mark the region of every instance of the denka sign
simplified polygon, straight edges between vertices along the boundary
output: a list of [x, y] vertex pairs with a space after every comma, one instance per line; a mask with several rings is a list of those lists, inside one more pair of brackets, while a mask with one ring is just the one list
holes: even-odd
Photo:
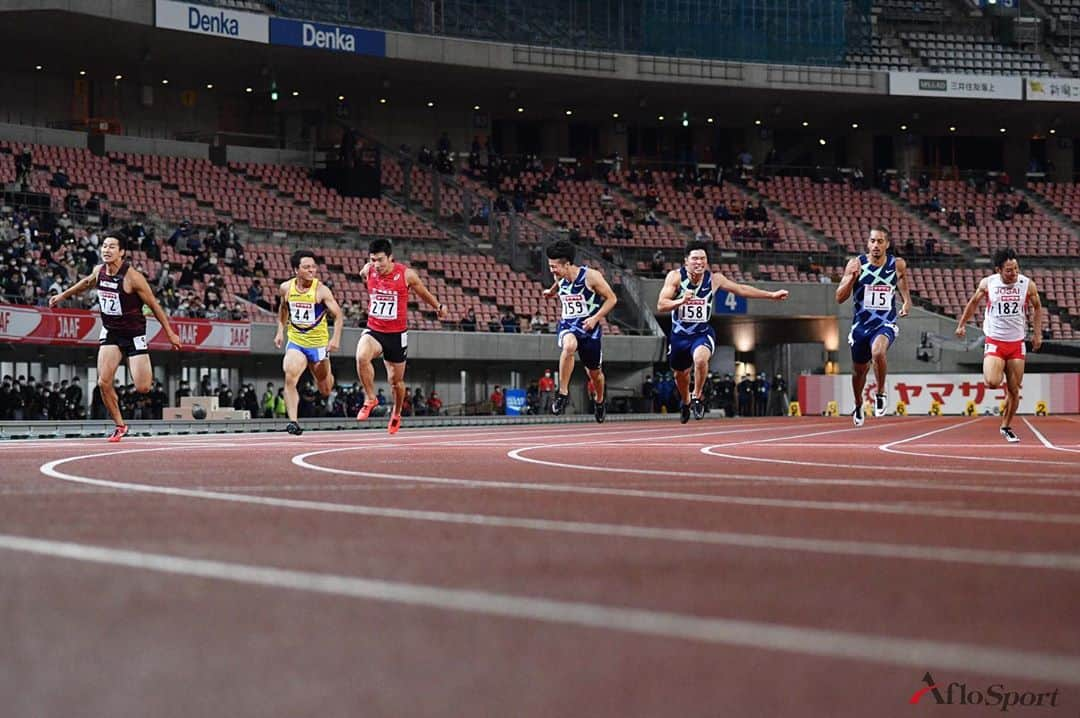
[[384, 57], [386, 44], [384, 32], [304, 21], [289, 20], [275, 17], [270, 19], [270, 42], [274, 44]]
[[217, 7], [212, 7], [168, 0], [156, 0], [155, 9], [155, 25], [159, 27], [231, 39], [263, 43], [269, 43], [269, 16]]

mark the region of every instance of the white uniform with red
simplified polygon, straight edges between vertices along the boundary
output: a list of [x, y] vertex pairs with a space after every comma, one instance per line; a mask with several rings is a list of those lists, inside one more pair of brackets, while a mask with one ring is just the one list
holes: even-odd
[[983, 330], [986, 338], [984, 356], [996, 356], [1006, 360], [1013, 359], [1025, 359], [1026, 355], [1025, 340], [1027, 329], [1026, 305], [1028, 288], [1030, 284], [1029, 278], [1022, 274], [1018, 275], [1017, 280], [1011, 284], [1006, 284], [999, 273], [988, 278], [987, 286], [988, 304], [984, 319]]

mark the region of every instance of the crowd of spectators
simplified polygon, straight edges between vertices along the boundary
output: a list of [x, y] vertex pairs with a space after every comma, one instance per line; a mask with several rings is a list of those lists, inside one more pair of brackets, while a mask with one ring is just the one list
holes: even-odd
[[[779, 373], [771, 380], [761, 371], [756, 377], [749, 373], [744, 374], [741, 380], [736, 383], [732, 375], [710, 372], [704, 384], [702, 398], [708, 410], [720, 410], [725, 417], [778, 416], [787, 415], [789, 396], [786, 379]], [[671, 371], [664, 369], [646, 377], [641, 390], [642, 397], [651, 403], [652, 412], [679, 412], [681, 400]]]

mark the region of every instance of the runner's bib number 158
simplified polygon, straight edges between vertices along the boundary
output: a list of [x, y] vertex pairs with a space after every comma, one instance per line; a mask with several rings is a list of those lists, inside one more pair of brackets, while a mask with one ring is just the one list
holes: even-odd
[[679, 307], [680, 311], [679, 320], [685, 323], [702, 323], [708, 321], [708, 309], [707, 300], [700, 298], [689, 298]]

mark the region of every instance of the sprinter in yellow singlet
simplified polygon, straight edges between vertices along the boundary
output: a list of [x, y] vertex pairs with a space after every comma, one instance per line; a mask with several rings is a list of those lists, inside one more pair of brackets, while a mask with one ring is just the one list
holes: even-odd
[[[330, 289], [317, 279], [318, 267], [313, 251], [297, 250], [290, 258], [296, 277], [279, 285], [280, 301], [278, 328], [274, 341], [276, 347], [280, 349], [284, 342], [287, 328], [287, 341], [283, 365], [285, 380], [284, 391], [289, 422], [286, 427], [289, 434], [300, 435], [303, 431], [297, 420], [299, 399], [297, 384], [305, 369], [310, 368], [321, 394], [325, 397], [329, 395], [334, 385], [330, 354], [339, 350], [343, 324], [341, 308], [334, 298]], [[334, 321], [333, 336], [328, 336], [327, 313]]]

